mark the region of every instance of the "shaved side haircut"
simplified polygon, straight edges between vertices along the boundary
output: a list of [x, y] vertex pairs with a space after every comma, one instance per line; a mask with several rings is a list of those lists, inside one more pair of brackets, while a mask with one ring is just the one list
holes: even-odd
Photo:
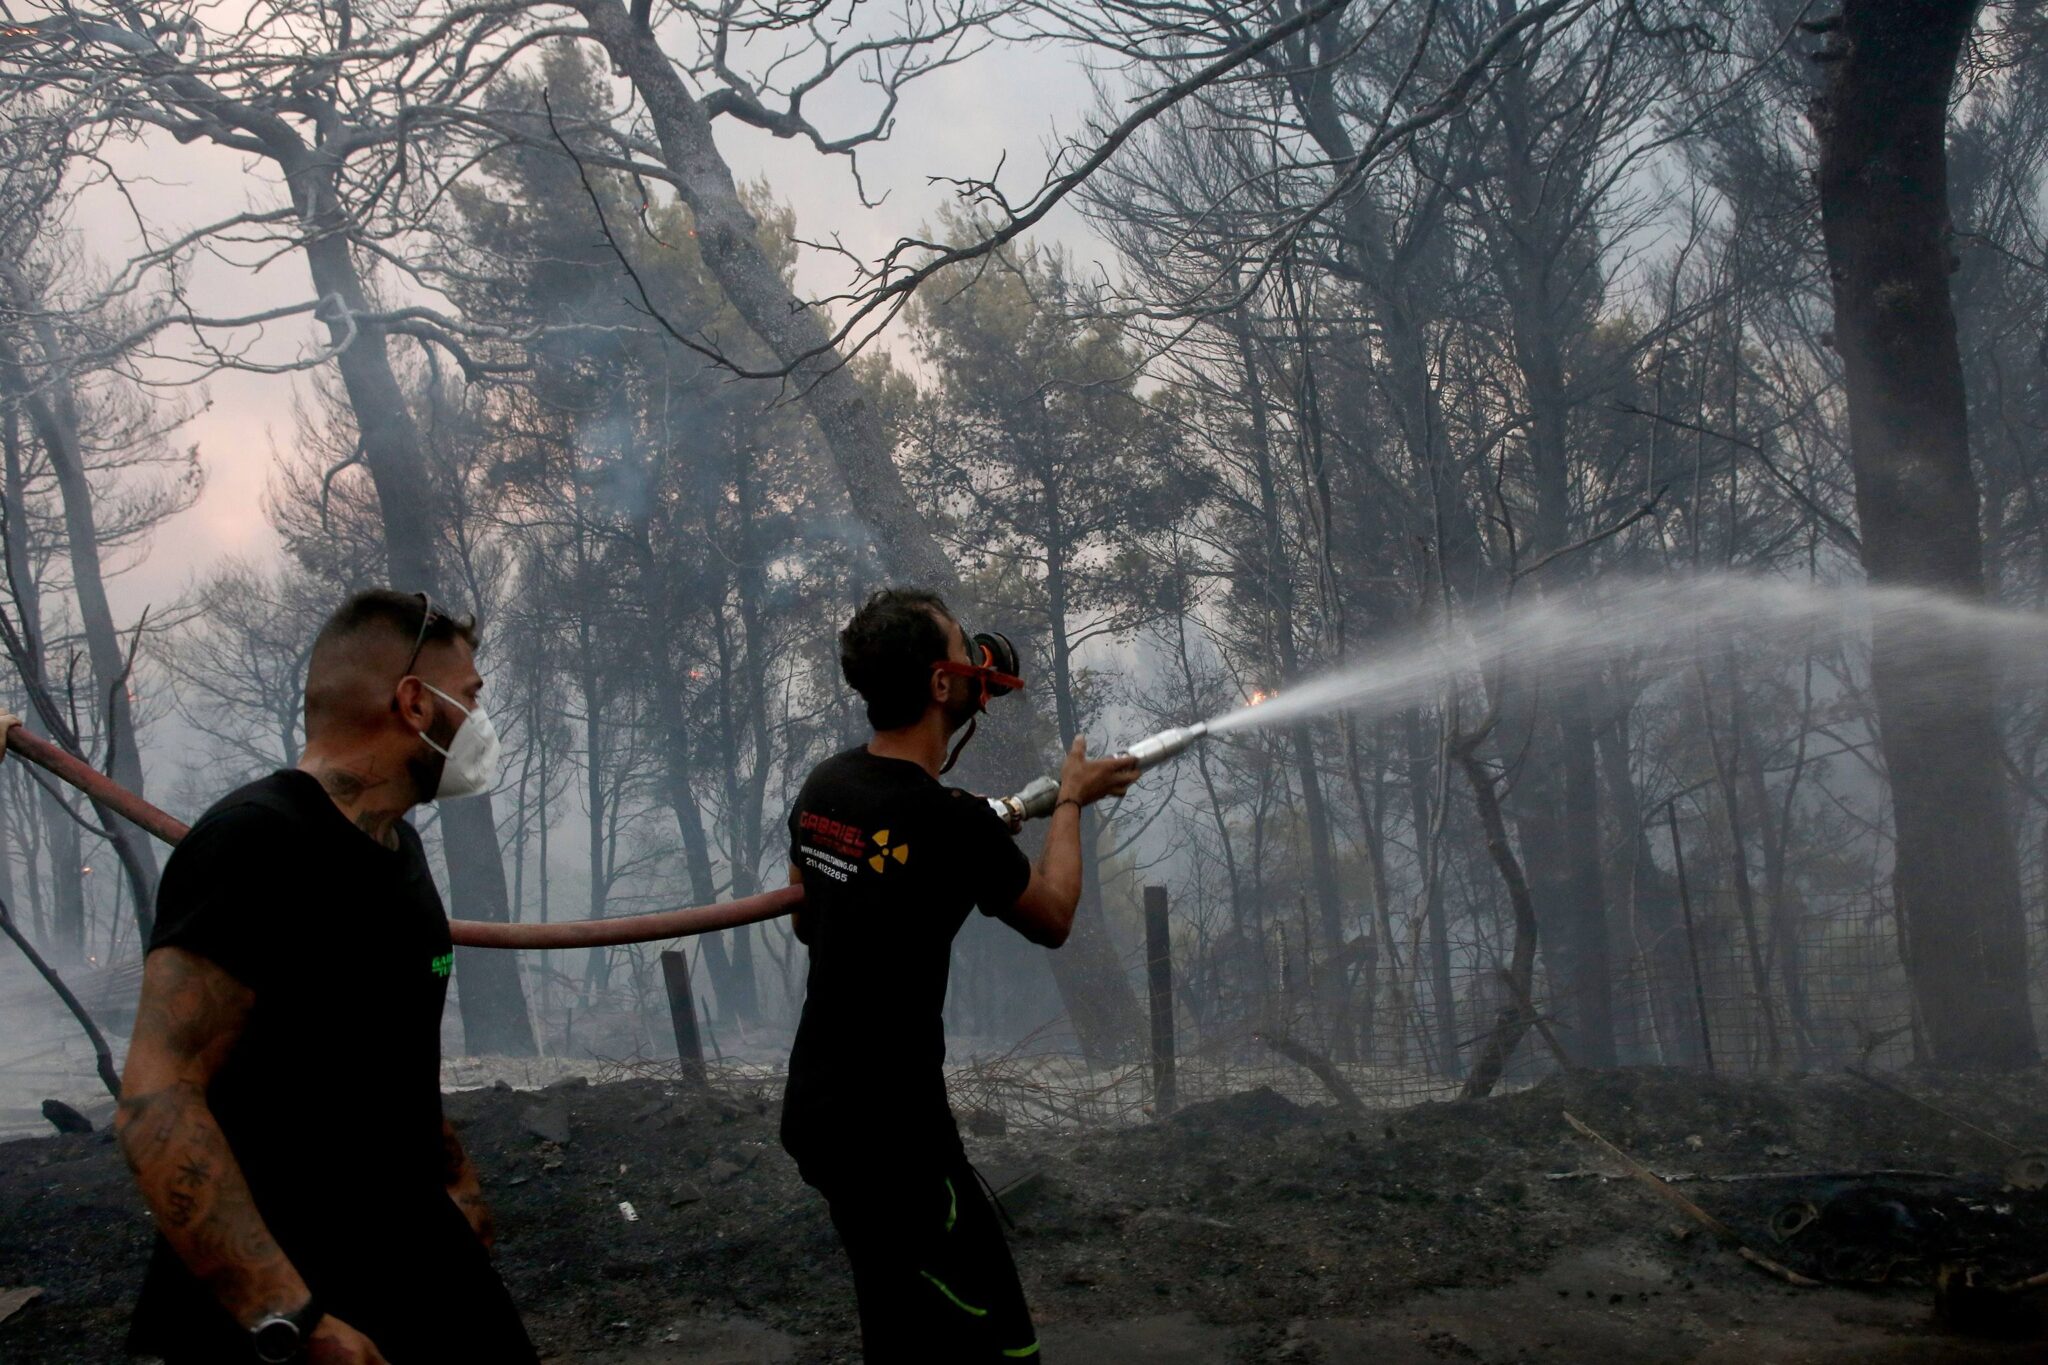
[[473, 617], [454, 617], [429, 604], [424, 595], [377, 588], [353, 593], [328, 619], [316, 637], [309, 659], [305, 693], [305, 725], [309, 740], [334, 726], [353, 728], [373, 726], [390, 707], [390, 694], [420, 649], [461, 640], [475, 649], [478, 631]]

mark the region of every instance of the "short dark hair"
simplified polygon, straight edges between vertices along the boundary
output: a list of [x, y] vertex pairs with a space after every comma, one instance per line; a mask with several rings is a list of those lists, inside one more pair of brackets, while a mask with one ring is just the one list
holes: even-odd
[[464, 641], [474, 649], [479, 638], [474, 618], [453, 616], [422, 594], [375, 588], [354, 593], [331, 614], [316, 637], [308, 658], [305, 694], [305, 724], [309, 740], [325, 733], [330, 725], [365, 727], [387, 709], [392, 688], [412, 669], [419, 651], [430, 645]]
[[382, 587], [362, 590], [351, 595], [330, 616], [314, 641], [313, 657], [318, 658], [325, 649], [369, 630], [379, 630], [404, 642], [408, 648], [463, 640], [474, 649], [478, 642], [477, 622], [472, 616], [456, 617], [424, 592], [405, 593]]
[[842, 672], [848, 684], [865, 700], [869, 721], [876, 730], [899, 729], [918, 721], [930, 699], [931, 665], [950, 656], [950, 639], [943, 622], [954, 618], [939, 594], [915, 587], [879, 589], [867, 598], [838, 636]]

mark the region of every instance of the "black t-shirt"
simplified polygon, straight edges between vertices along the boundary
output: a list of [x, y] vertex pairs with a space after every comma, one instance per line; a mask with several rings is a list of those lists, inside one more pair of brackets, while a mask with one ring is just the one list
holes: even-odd
[[[398, 849], [388, 849], [352, 825], [309, 774], [286, 769], [230, 793], [201, 817], [164, 867], [150, 948], [176, 947], [214, 961], [251, 991], [254, 1000], [242, 1034], [206, 1096], [273, 1236], [327, 1310], [369, 1335], [396, 1365], [435, 1358], [423, 1344], [448, 1315], [470, 1319], [480, 1342], [514, 1342], [476, 1359], [532, 1360], [523, 1335], [480, 1245], [446, 1193], [439, 1071], [441, 1018], [454, 958], [447, 920], [417, 833], [400, 821]], [[180, 1358], [247, 1359], [245, 1337], [160, 1237], [137, 1306], [131, 1347]]]
[[1030, 879], [1030, 863], [984, 799], [942, 785], [914, 762], [875, 756], [861, 747], [835, 756], [811, 772], [790, 814], [791, 860], [800, 871], [806, 896], [798, 914], [809, 951], [807, 994], [790, 1060], [783, 1124], [783, 1142], [810, 1177], [841, 1161], [858, 1165], [881, 1151], [912, 1160], [960, 1150], [945, 1093], [943, 1019], [952, 941], [973, 905], [993, 915], [1013, 907]]

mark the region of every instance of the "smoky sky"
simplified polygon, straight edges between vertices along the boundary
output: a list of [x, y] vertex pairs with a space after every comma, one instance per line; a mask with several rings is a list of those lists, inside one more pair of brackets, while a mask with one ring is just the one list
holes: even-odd
[[[1060, 132], [1074, 132], [1095, 102], [1087, 71], [1073, 49], [1042, 45], [1001, 45], [923, 78], [904, 92], [891, 137], [862, 151], [859, 171], [874, 208], [867, 207], [845, 158], [823, 157], [809, 146], [723, 120], [716, 125], [719, 144], [741, 182], [765, 180], [775, 197], [793, 207], [799, 238], [836, 241], [870, 261], [900, 237], [932, 225], [951, 192], [931, 178], [987, 176], [1002, 168], [1001, 185], [1016, 200], [1037, 188]], [[158, 530], [144, 573], [130, 573], [110, 585], [116, 612], [127, 618], [232, 555], [263, 561], [277, 553], [276, 539], [260, 508], [271, 472], [294, 444], [294, 401], [308, 393], [307, 377], [230, 371], [205, 379], [205, 400], [178, 439], [199, 445], [209, 483], [199, 503]], [[204, 143], [183, 145], [158, 134], [106, 149], [153, 236], [159, 239], [246, 208], [274, 208], [282, 196], [268, 167]], [[288, 252], [260, 266], [200, 256], [187, 276], [194, 307], [214, 315], [246, 314], [307, 298], [311, 288], [301, 253]], [[107, 267], [130, 254], [139, 238], [135, 212], [110, 188], [87, 193], [72, 228], [85, 255]], [[316, 354], [326, 329], [308, 317], [270, 325], [254, 343], [254, 353], [274, 362]], [[1063, 208], [1048, 219], [1037, 239], [1069, 248], [1091, 275], [1108, 255], [1077, 213]], [[827, 131], [872, 119], [863, 90], [850, 84], [807, 102], [806, 111]], [[806, 250], [798, 258], [798, 291], [815, 298], [847, 287], [848, 263], [828, 253]], [[190, 370], [159, 364], [151, 373], [164, 379], [193, 378]]]

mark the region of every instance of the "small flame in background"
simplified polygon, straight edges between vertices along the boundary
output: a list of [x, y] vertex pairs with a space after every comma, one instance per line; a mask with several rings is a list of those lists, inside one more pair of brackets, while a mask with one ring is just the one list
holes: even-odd
[[1254, 689], [1249, 695], [1246, 701], [1246, 706], [1255, 706], [1263, 703], [1271, 698], [1272, 693], [1264, 689]]

